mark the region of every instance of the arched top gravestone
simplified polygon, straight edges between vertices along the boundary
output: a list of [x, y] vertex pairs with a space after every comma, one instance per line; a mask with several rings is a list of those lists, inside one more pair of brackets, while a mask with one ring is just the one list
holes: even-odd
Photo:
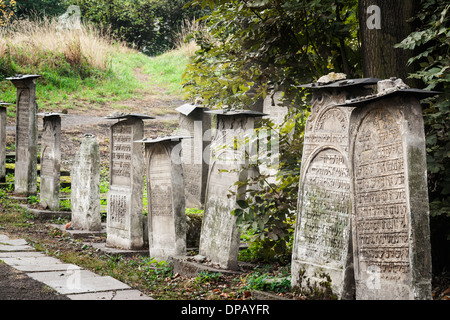
[[[264, 116], [265, 114], [253, 111], [243, 110], [216, 110], [208, 112], [217, 115], [214, 139], [212, 138], [210, 168], [207, 186], [206, 200], [201, 232], [199, 253], [207, 258], [212, 264], [224, 269], [238, 270], [238, 256], [240, 241], [240, 236], [236, 224], [236, 217], [230, 213], [237, 207], [236, 203], [243, 191], [236, 188], [235, 182], [247, 180], [247, 172], [242, 170], [248, 162], [244, 143], [249, 134], [253, 134], [255, 118]], [[234, 191], [234, 195], [229, 195], [230, 189]]]
[[347, 101], [348, 105], [357, 106], [351, 117], [351, 140], [350, 150], [353, 161], [352, 176], [354, 183], [352, 232], [355, 270], [356, 292], [356, 299], [398, 300], [415, 299], [431, 299], [431, 258], [425, 138], [422, 111], [419, 98], [437, 94], [438, 93], [399, 86], [399, 79], [391, 79], [378, 83], [378, 94], [361, 101]]
[[292, 258], [292, 285], [308, 289], [304, 278], [309, 278], [313, 285], [323, 290], [319, 285], [329, 276], [334, 294], [343, 299], [350, 299], [354, 294], [354, 282], [352, 270], [351, 231], [350, 227], [351, 215], [351, 186], [349, 144], [350, 119], [353, 108], [338, 106], [349, 98], [371, 92], [363, 86], [376, 83], [376, 79], [360, 79], [356, 80], [342, 80], [330, 83], [317, 83], [303, 86], [314, 90], [311, 105], [311, 114], [306, 122], [300, 179], [296, 226]]
[[186, 252], [186, 228], [185, 205], [184, 183], [183, 170], [181, 162], [181, 141], [191, 137], [179, 136], [173, 136], [153, 139], [144, 139], [137, 141], [145, 145], [147, 173], [148, 215], [149, 249], [150, 256], [154, 257], [158, 260], [166, 260], [170, 257], [184, 255]]

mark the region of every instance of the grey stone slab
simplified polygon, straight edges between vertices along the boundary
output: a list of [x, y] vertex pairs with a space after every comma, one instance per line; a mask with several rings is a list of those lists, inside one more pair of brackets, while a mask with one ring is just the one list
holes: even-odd
[[202, 209], [205, 201], [206, 186], [209, 166], [207, 161], [205, 161], [204, 154], [209, 154], [209, 145], [211, 141], [211, 115], [204, 112], [206, 108], [188, 105], [184, 105], [177, 109], [180, 113], [179, 118], [179, 127], [176, 134], [194, 137], [191, 139], [182, 139], [182, 162], [185, 185], [186, 208], [197, 208]]
[[0, 241], [0, 251], [21, 251], [34, 250], [34, 248], [28, 245], [26, 241], [22, 239], [7, 239]]
[[43, 128], [41, 142], [41, 159], [40, 182], [40, 203], [43, 208], [47, 208], [53, 211], [58, 211], [59, 209], [60, 172], [61, 152], [61, 116], [50, 116], [43, 119]]
[[[400, 96], [387, 96], [375, 102], [368, 102], [355, 110], [352, 114], [351, 152], [353, 165], [354, 193], [352, 222], [353, 230], [352, 236], [356, 287], [356, 299], [367, 300], [402, 300], [413, 299], [420, 300], [431, 299], [431, 254], [429, 216], [429, 208], [425, 138], [422, 110], [419, 99], [412, 94]], [[391, 79], [393, 87], [398, 82]]]
[[37, 251], [31, 251], [17, 252], [11, 251], [13, 252], [0, 252], [0, 259], [5, 258], [21, 258], [40, 257], [46, 257], [46, 255], [41, 252]]
[[111, 143], [110, 152], [110, 186], [108, 194], [107, 209], [107, 241], [108, 246], [126, 249], [138, 249], [142, 248], [144, 243], [143, 228], [143, 192], [145, 169], [143, 144], [133, 142], [143, 138], [144, 128], [144, 124], [142, 120], [136, 117], [132, 117], [118, 122], [111, 126], [110, 139]]
[[[291, 266], [292, 286], [298, 286], [305, 290], [309, 290], [304, 278], [309, 279], [312, 284], [319, 284], [324, 281], [323, 274], [327, 274], [331, 279], [332, 292], [340, 299], [351, 299], [354, 295], [354, 280], [352, 276], [351, 227], [351, 190], [352, 182], [350, 170], [351, 162], [349, 151], [350, 119], [353, 108], [337, 106], [349, 97], [353, 97], [370, 92], [356, 85], [352, 86], [344, 79], [342, 89], [337, 89], [329, 85], [321, 86], [321, 90], [314, 91], [311, 103], [311, 113], [306, 122], [300, 174], [297, 214]], [[359, 80], [354, 83], [359, 84]]]
[[17, 89], [16, 127], [16, 136], [15, 179], [15, 192], [21, 194], [25, 194], [29, 195], [37, 193], [37, 150], [38, 136], [37, 113], [38, 107], [36, 101], [36, 85], [34, 79], [40, 76], [34, 75], [24, 76], [8, 78]]
[[[210, 259], [212, 263], [217, 264], [222, 268], [234, 270], [238, 268], [238, 257], [240, 238], [240, 234], [236, 224], [236, 216], [232, 215], [231, 211], [238, 207], [237, 201], [244, 196], [244, 187], [239, 188], [234, 184], [239, 181], [245, 181], [248, 177], [248, 172], [242, 169], [248, 165], [248, 158], [244, 143], [245, 139], [254, 133], [255, 114], [264, 115], [260, 113], [236, 112], [225, 113], [220, 111], [217, 115], [215, 134], [211, 144], [211, 152], [204, 213], [202, 224], [199, 248], [199, 253]], [[230, 189], [235, 193], [231, 197], [229, 193]], [[241, 146], [236, 149], [237, 143]]]
[[66, 296], [72, 300], [127, 300], [155, 300], [148, 296], [137, 290], [116, 290], [118, 291], [114, 291], [96, 292], [92, 293], [74, 294], [68, 295]]
[[30, 256], [26, 257], [20, 256], [16, 256], [18, 257], [1, 258], [5, 263], [13, 267], [18, 270], [25, 272], [30, 272], [53, 271], [59, 271], [74, 270], [78, 267], [76, 265], [63, 263], [59, 260], [55, 258], [51, 257], [43, 256]]
[[74, 269], [70, 269], [66, 271], [47, 272], [27, 273], [28, 276], [36, 280], [44, 283], [58, 292], [62, 294], [67, 294], [84, 293], [101, 291], [118, 290], [129, 289], [129, 286], [109, 276], [101, 276], [86, 270]]
[[93, 135], [85, 134], [80, 147], [75, 157], [72, 168], [72, 182], [71, 186], [72, 190], [71, 197], [72, 224], [73, 230], [101, 231], [100, 200], [100, 157], [99, 144], [97, 138]]
[[7, 240], [9, 240], [9, 237], [5, 235], [1, 234], [0, 235], [0, 241]]
[[186, 248], [186, 227], [185, 204], [185, 194], [183, 170], [180, 157], [181, 145], [180, 141], [162, 140], [157, 143], [145, 143], [147, 158], [147, 180], [148, 208], [148, 221], [149, 255], [159, 260], [165, 260], [171, 256], [185, 254]]
[[4, 182], [6, 178], [6, 129], [7, 111], [5, 106], [0, 105], [0, 182]]
[[141, 255], [147, 256], [150, 254], [149, 253], [148, 249], [137, 250], [131, 249], [122, 249], [114, 247], [108, 247], [106, 243], [104, 242], [86, 242], [86, 244], [91, 246], [96, 249], [98, 249], [105, 253], [112, 255], [130, 256]]
[[51, 224], [51, 226], [60, 230], [66, 234], [64, 235], [66, 235], [75, 239], [87, 239], [91, 237], [101, 236], [106, 233], [106, 225], [105, 223], [101, 223], [101, 230], [99, 231], [79, 230], [66, 230], [64, 225], [55, 224]]

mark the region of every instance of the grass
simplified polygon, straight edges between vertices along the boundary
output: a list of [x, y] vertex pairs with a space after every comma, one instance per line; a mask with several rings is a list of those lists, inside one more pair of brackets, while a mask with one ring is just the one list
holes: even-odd
[[[187, 50], [185, 46], [156, 57], [149, 57], [112, 39], [107, 32], [85, 24], [80, 32], [70, 31], [58, 31], [55, 20], [44, 18], [36, 22], [25, 20], [16, 21], [1, 30], [0, 47], [0, 81], [0, 92], [4, 102], [16, 103], [16, 90], [10, 82], [3, 79], [16, 74], [38, 74], [42, 76], [37, 81], [36, 95], [40, 111], [61, 111], [65, 109], [87, 110], [94, 108], [101, 108], [109, 103], [120, 109], [127, 108], [119, 103], [124, 100], [137, 99], [148, 93], [163, 97], [167, 95], [181, 97], [183, 93], [181, 85], [181, 77], [192, 50]], [[8, 107], [8, 116], [15, 117], [15, 105]]]

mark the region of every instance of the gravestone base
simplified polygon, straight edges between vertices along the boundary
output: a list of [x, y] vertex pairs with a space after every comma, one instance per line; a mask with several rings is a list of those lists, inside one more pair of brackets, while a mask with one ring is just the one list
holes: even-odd
[[102, 229], [98, 231], [82, 230], [78, 230], [70, 229], [66, 230], [64, 224], [60, 225], [61, 224], [51, 224], [52, 227], [60, 230], [65, 233], [65, 235], [70, 237], [74, 239], [87, 239], [93, 237], [100, 237], [106, 234], [106, 224], [102, 222], [101, 228]]
[[69, 220], [71, 216], [71, 212], [67, 211], [55, 211], [43, 209], [38, 209], [30, 207], [30, 205], [24, 204], [19, 204], [19, 206], [26, 209], [32, 214], [39, 220], [49, 220], [61, 218], [69, 218]]
[[310, 290], [314, 287], [314, 292], [328, 293], [329, 288], [331, 285], [332, 294], [337, 296], [343, 300], [350, 300], [354, 298], [351, 293], [355, 291], [350, 289], [354, 287], [354, 282], [352, 277], [345, 277], [345, 272], [341, 269], [323, 266], [315, 265], [296, 260], [293, 260], [291, 264], [291, 282], [293, 287], [300, 285], [300, 290]]
[[93, 248], [98, 249], [104, 253], [106, 254], [113, 255], [119, 255], [125, 257], [132, 257], [137, 255], [148, 256], [149, 252], [148, 248], [138, 249], [122, 249], [118, 248], [108, 247], [105, 242], [87, 242], [84, 244], [92, 246]]
[[[196, 277], [200, 272], [205, 271], [211, 273], [221, 273], [227, 275], [236, 275], [243, 274], [243, 272], [239, 270], [234, 270], [224, 269], [216, 267], [203, 263], [195, 261], [194, 257], [190, 256], [172, 256], [167, 261], [173, 265], [173, 270], [174, 274], [178, 273], [182, 276], [187, 277]], [[240, 264], [240, 266], [244, 266], [246, 264]]]

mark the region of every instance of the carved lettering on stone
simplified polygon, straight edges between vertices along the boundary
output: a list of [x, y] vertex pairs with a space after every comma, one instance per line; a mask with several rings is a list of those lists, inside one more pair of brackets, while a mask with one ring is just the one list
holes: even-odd
[[144, 161], [144, 152], [142, 144], [134, 142], [143, 138], [144, 125], [143, 120], [136, 116], [131, 116], [118, 122], [111, 126], [110, 173], [110, 189], [108, 193], [107, 222], [107, 246], [120, 248], [129, 250], [134, 249], [141, 249], [144, 243], [143, 226], [143, 191], [145, 166]]
[[183, 168], [181, 162], [181, 142], [179, 138], [171, 138], [161, 139], [154, 141], [144, 141], [146, 150], [147, 166], [148, 214], [149, 250], [149, 254], [159, 260], [167, 260], [170, 256], [184, 255], [186, 250], [186, 227], [185, 204], [185, 192], [183, 172]]
[[47, 207], [51, 210], [57, 211], [59, 207], [60, 171], [61, 151], [60, 147], [61, 141], [61, 118], [57, 116], [44, 117], [42, 137], [41, 167], [40, 174], [40, 202], [43, 207]]

